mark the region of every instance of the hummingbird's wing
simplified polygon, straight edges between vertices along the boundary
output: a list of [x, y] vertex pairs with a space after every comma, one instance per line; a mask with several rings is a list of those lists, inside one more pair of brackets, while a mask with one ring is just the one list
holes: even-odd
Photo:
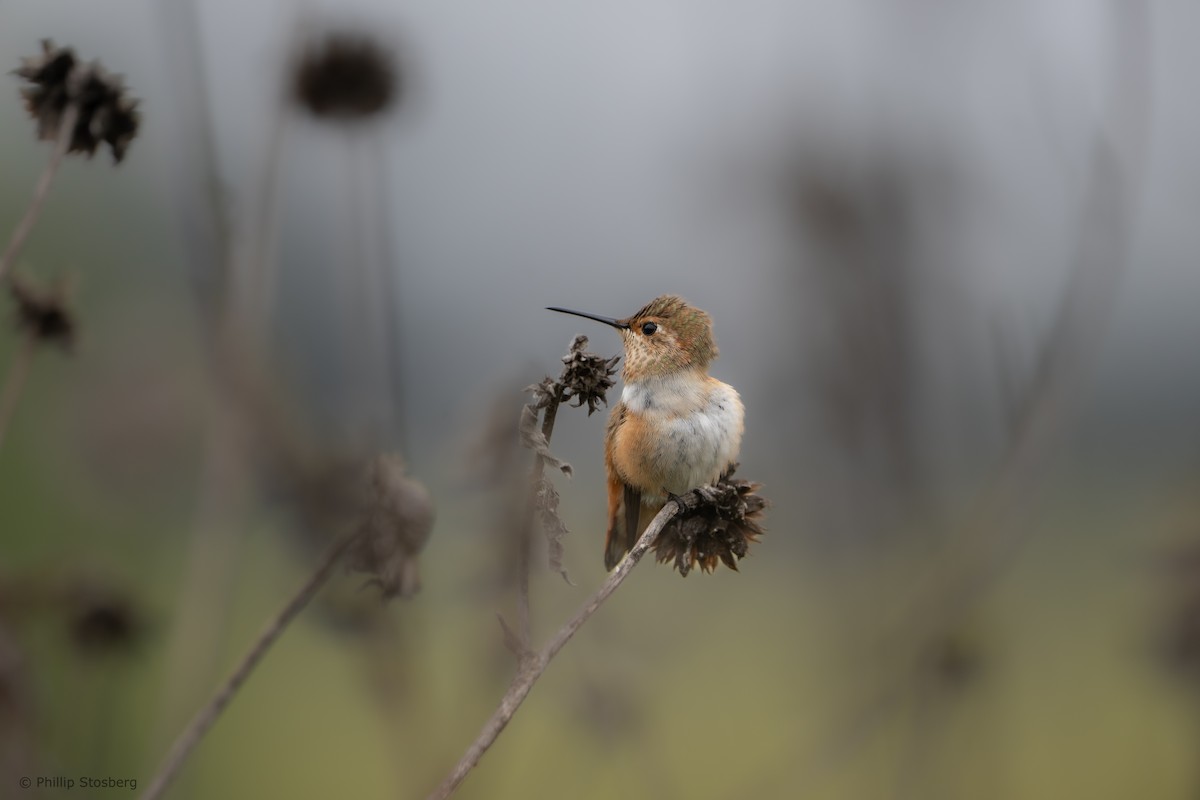
[[614, 452], [617, 432], [626, 419], [626, 409], [623, 403], [618, 403], [609, 417], [606, 433], [605, 462], [608, 481], [608, 520], [604, 555], [606, 568], [611, 571], [635, 543], [639, 532], [639, 521], [641, 506], [641, 492], [624, 481], [616, 467]]

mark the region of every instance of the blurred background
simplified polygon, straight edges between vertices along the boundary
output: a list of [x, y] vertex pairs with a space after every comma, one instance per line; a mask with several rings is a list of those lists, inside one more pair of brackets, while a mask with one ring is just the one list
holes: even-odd
[[[464, 798], [1193, 798], [1200, 794], [1200, 187], [1200, 109], [1195, 93], [1200, 5], [1181, 2], [696, 2], [286, 3], [13, 0], [0, 4], [0, 67], [9, 71], [48, 37], [124, 76], [143, 122], [125, 160], [68, 158], [17, 269], [32, 281], [65, 281], [80, 330], [71, 353], [39, 348], [0, 453], [0, 797], [60, 796], [16, 789], [21, 775], [136, 778], [143, 790], [176, 734], [309, 572], [337, 527], [319, 512], [321, 465], [397, 450], [434, 497], [438, 523], [420, 559], [422, 592], [384, 604], [360, 575], [338, 575], [269, 654], [181, 774], [170, 797], [422, 797], [442, 779], [490, 714], [514, 671], [495, 614], [512, 615], [512, 481], [528, 469], [529, 454], [512, 450], [523, 387], [553, 373], [576, 332], [607, 356], [621, 348], [611, 329], [543, 311], [548, 304], [625, 317], [660, 293], [679, 293], [712, 314], [721, 353], [712, 373], [740, 389], [748, 412], [740, 475], [764, 483], [769, 531], [735, 572], [680, 575], [646, 561], [568, 645], [458, 795]], [[558, 477], [570, 586], [534, 558], [534, 639], [541, 643], [603, 579], [603, 418], [564, 408], [550, 445], [576, 472]], [[15, 228], [50, 153], [22, 108], [17, 77], [0, 83], [0, 237]], [[373, 82], [360, 93], [297, 77], [335, 41]], [[0, 373], [11, 375], [21, 336], [0, 334]]]

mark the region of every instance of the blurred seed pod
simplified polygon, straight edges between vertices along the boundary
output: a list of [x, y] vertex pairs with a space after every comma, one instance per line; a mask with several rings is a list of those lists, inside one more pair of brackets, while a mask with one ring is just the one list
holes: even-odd
[[109, 73], [97, 62], [86, 64], [79, 62], [72, 49], [58, 47], [48, 38], [42, 42], [42, 55], [23, 59], [22, 65], [13, 73], [30, 84], [21, 90], [27, 111], [37, 123], [39, 139], [50, 140], [59, 138], [61, 125], [69, 107], [73, 105], [78, 110], [67, 152], [81, 152], [91, 157], [101, 145], [107, 144], [115, 162], [120, 162], [137, 133], [141, 117], [137, 109], [138, 101], [128, 96], [121, 77]]
[[342, 31], [328, 33], [307, 42], [293, 65], [291, 77], [291, 97], [298, 106], [318, 119], [336, 122], [360, 122], [376, 118], [397, 106], [403, 92], [403, 75], [389, 50], [369, 34]]
[[672, 561], [681, 575], [686, 577], [694, 567], [699, 566], [702, 571], [712, 573], [720, 562], [736, 571], [738, 561], [748, 553], [750, 544], [758, 541], [764, 530], [761, 524], [768, 501], [757, 493], [761, 484], [732, 478], [733, 468], [713, 486], [708, 488], [709, 501], [676, 517], [663, 529], [654, 546], [658, 563]]

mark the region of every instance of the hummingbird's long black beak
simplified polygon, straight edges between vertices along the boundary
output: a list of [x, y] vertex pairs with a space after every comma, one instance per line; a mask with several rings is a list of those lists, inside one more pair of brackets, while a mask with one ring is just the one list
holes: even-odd
[[619, 329], [629, 329], [629, 324], [621, 321], [614, 318], [602, 316], [580, 311], [557, 307], [547, 307], [547, 310], [584, 317], [600, 322]]

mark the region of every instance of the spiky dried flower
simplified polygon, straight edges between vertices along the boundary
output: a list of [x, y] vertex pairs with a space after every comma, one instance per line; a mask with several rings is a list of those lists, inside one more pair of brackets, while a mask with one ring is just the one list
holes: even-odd
[[654, 546], [658, 563], [673, 561], [676, 568], [685, 578], [696, 565], [711, 574], [720, 562], [737, 572], [737, 561], [747, 554], [750, 544], [758, 541], [764, 530], [761, 523], [768, 502], [757, 492], [761, 485], [733, 477], [736, 464], [713, 485], [698, 490], [706, 501], [696, 508], [682, 512], [663, 529]]
[[1200, 543], [1190, 541], [1182, 545], [1172, 548], [1163, 559], [1161, 565], [1166, 591], [1163, 619], [1157, 625], [1157, 653], [1163, 664], [1176, 677], [1192, 688], [1200, 686]]
[[16, 305], [16, 326], [39, 343], [57, 345], [67, 351], [72, 346], [77, 326], [73, 314], [67, 305], [65, 289], [61, 286], [48, 290], [36, 289], [25, 281], [14, 276], [9, 282], [9, 292]]
[[965, 688], [980, 678], [985, 666], [984, 652], [978, 641], [960, 632], [945, 635], [931, 644], [929, 665], [936, 680], [945, 688], [952, 690]]
[[571, 465], [556, 457], [549, 449], [549, 441], [560, 404], [573, 400], [576, 408], [587, 405], [589, 417], [606, 399], [606, 391], [614, 385], [613, 377], [619, 357], [606, 358], [587, 351], [588, 337], [578, 334], [572, 340], [562, 361], [564, 366], [557, 380], [548, 376], [541, 381], [525, 388], [532, 395], [531, 402], [523, 407], [519, 425], [519, 432], [522, 445], [534, 451], [541, 459], [535, 466], [533, 478], [533, 508], [547, 541], [550, 567], [556, 571], [570, 584], [570, 579], [564, 567], [562, 538], [568, 531], [558, 511], [559, 497], [556, 489], [542, 474], [543, 464], [559, 469], [569, 477], [574, 473]]
[[565, 366], [559, 381], [562, 387], [564, 400], [575, 400], [574, 407], [582, 407], [586, 402], [589, 416], [598, 409], [600, 404], [607, 405], [606, 393], [615, 383], [615, 376], [620, 356], [608, 358], [586, 351], [588, 340], [587, 336], [577, 335], [573, 341], [566, 356], [562, 359]]
[[122, 593], [106, 587], [87, 585], [78, 587], [71, 594], [68, 615], [68, 628], [71, 641], [80, 652], [89, 655], [101, 655], [109, 653], [129, 651], [141, 641], [147, 628], [145, 622], [130, 598]]
[[368, 467], [367, 483], [369, 495], [365, 516], [347, 553], [347, 564], [350, 569], [372, 575], [370, 583], [379, 587], [385, 600], [397, 596], [412, 597], [420, 588], [417, 557], [429, 539], [434, 521], [434, 507], [428, 491], [420, 482], [406, 476], [403, 459], [397, 454], [384, 454], [375, 458]]
[[363, 121], [380, 114], [397, 101], [403, 89], [403, 76], [388, 50], [368, 34], [353, 32], [332, 32], [308, 43], [294, 65], [291, 81], [291, 96], [300, 106], [317, 118], [346, 122]]
[[50, 140], [59, 138], [62, 123], [69, 107], [74, 106], [77, 111], [67, 152], [82, 152], [91, 157], [101, 145], [107, 144], [115, 162], [120, 162], [138, 131], [141, 116], [137, 110], [138, 101], [128, 96], [121, 77], [107, 72], [98, 62], [80, 63], [71, 48], [57, 47], [50, 39], [42, 40], [42, 55], [22, 59], [22, 65], [13, 72], [31, 84], [21, 89], [27, 111], [37, 123], [39, 139]]

